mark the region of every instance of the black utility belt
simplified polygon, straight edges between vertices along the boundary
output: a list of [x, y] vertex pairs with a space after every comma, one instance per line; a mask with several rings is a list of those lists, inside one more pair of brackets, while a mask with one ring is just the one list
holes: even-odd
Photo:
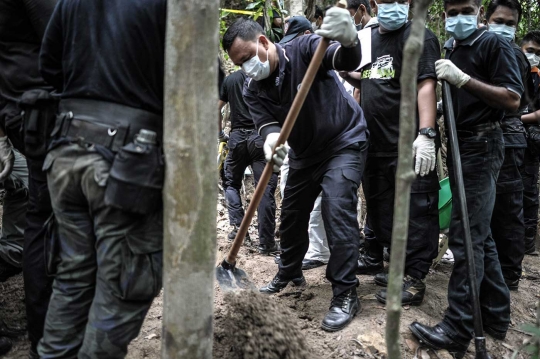
[[251, 133], [255, 132], [255, 129], [253, 128], [234, 128], [230, 131], [233, 132], [237, 132], [235, 131], [246, 133]]
[[108, 102], [91, 100], [61, 100], [59, 106], [59, 110], [52, 136], [58, 138], [66, 138], [72, 140], [81, 141], [105, 147], [114, 152], [118, 152], [122, 146], [134, 140], [136, 135], [143, 129], [155, 132], [158, 142], [162, 142], [162, 132], [163, 118], [155, 114], [142, 110]]
[[150, 214], [162, 208], [162, 190], [164, 182], [165, 163], [161, 145], [163, 120], [161, 116], [141, 110], [106, 102], [89, 100], [67, 100], [60, 102], [59, 110], [53, 134], [56, 139], [63, 139], [91, 144], [107, 148], [114, 153], [105, 191], [105, 204], [129, 212], [141, 214]]
[[[464, 138], [476, 136], [480, 135], [484, 133], [498, 129], [502, 128], [501, 127], [500, 121], [491, 122], [467, 127], [461, 127], [457, 128], [457, 133], [459, 138]], [[445, 132], [448, 138], [448, 131]]]

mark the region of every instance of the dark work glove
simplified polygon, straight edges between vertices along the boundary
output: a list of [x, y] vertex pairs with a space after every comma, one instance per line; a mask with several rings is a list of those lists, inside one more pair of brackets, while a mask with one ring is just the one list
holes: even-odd
[[223, 132], [225, 131], [221, 131], [218, 136], [218, 137], [219, 142], [228, 142], [229, 138], [230, 137]]

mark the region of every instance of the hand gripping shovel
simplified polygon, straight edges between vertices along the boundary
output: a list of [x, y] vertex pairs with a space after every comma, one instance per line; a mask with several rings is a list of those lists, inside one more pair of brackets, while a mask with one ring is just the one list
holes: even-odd
[[[257, 290], [245, 272], [236, 266], [237, 255], [245, 237], [254, 214], [260, 202], [273, 171], [273, 162], [268, 162], [265, 167], [243, 219], [227, 256], [216, 269], [216, 278], [221, 289], [227, 291], [231, 291], [243, 289], [248, 289]], [[284, 123], [275, 147], [278, 147], [286, 142], [295, 123], [298, 115], [302, 107], [313, 82], [316, 74], [321, 64], [325, 53], [329, 45], [330, 40], [323, 37], [320, 42], [316, 50], [304, 77], [300, 89], [296, 95]], [[347, 4], [345, 0], [340, 0], [336, 6], [346, 8]]]
[[444, 112], [449, 134], [450, 147], [453, 159], [454, 173], [454, 177], [457, 188], [457, 193], [453, 193], [461, 218], [461, 222], [463, 229], [467, 269], [471, 294], [473, 313], [475, 342], [476, 356], [477, 359], [488, 359], [490, 358], [487, 352], [483, 329], [480, 304], [477, 284], [474, 258], [466, 200], [461, 163], [460, 153], [458, 145], [457, 133], [450, 89], [450, 85], [446, 81], [442, 81]]

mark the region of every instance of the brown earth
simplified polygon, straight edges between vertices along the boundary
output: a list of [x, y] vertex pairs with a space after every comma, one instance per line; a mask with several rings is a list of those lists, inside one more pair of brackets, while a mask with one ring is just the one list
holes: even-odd
[[[301, 350], [297, 350], [295, 355], [283, 356], [281, 358], [385, 358], [384, 336], [386, 316], [384, 306], [377, 302], [374, 295], [380, 289], [370, 276], [359, 276], [360, 284], [358, 291], [361, 296], [362, 310], [349, 326], [337, 333], [328, 333], [321, 330], [319, 325], [329, 305], [331, 297], [331, 285], [325, 278], [325, 267], [304, 272], [308, 285], [303, 291], [288, 288], [279, 294], [265, 298], [259, 296], [238, 298], [228, 301], [219, 287], [215, 285], [215, 313], [214, 358], [235, 359], [279, 358], [274, 352], [281, 349], [273, 347], [283, 344], [285, 338], [290, 340], [292, 348], [303, 349], [302, 338], [309, 354], [305, 357]], [[540, 257], [526, 256], [524, 263], [525, 274], [518, 292], [512, 292], [512, 324], [505, 341], [496, 341], [488, 336], [487, 346], [492, 358], [510, 358], [528, 336], [520, 330], [523, 323], [533, 323], [536, 319], [535, 304], [540, 297]], [[406, 327], [415, 320], [434, 325], [440, 320], [446, 307], [447, 285], [452, 266], [442, 264], [431, 271], [427, 279], [427, 292], [423, 304], [418, 307], [404, 307], [400, 329], [402, 339], [403, 357], [436, 358], [435, 354], [421, 350], [416, 353], [418, 345]], [[163, 298], [159, 295], [149, 312], [139, 335], [131, 344], [127, 358], [132, 359], [160, 357]], [[0, 283], [0, 317], [10, 324], [25, 325], [24, 295], [22, 275], [10, 279], [5, 283]], [[275, 275], [277, 267], [273, 257], [258, 255], [254, 246], [243, 246], [237, 265], [248, 273], [256, 286], [263, 286]], [[222, 259], [231, 243], [226, 239], [229, 229], [221, 194], [218, 206], [218, 252], [216, 263]], [[27, 338], [22, 337], [15, 341], [13, 350], [5, 358], [26, 358], [28, 347]], [[470, 345], [466, 358], [474, 358], [474, 346]], [[251, 225], [250, 235], [253, 240], [257, 238], [255, 226]], [[438, 358], [448, 357], [448, 353], [438, 352]], [[247, 298], [252, 298], [245, 306], [240, 306]], [[516, 358], [526, 358], [526, 354], [519, 354]], [[256, 323], [265, 323], [266, 328], [262, 327]], [[265, 316], [264, 307], [269, 308]]]

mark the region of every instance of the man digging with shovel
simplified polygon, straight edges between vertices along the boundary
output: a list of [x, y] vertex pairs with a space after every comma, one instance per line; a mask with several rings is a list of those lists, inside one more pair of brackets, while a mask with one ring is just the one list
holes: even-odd
[[283, 250], [278, 272], [272, 281], [259, 291], [268, 294], [278, 293], [291, 282], [298, 287], [306, 284], [302, 272], [302, 260], [309, 246], [308, 225], [311, 210], [318, 195], [322, 191], [322, 213], [331, 254], [326, 271], [328, 280], [332, 283], [333, 295], [331, 306], [322, 323], [322, 328], [329, 331], [336, 331], [345, 327], [357, 313], [360, 306], [356, 290], [358, 283], [355, 273], [357, 264], [360, 232], [357, 217], [357, 192], [364, 168], [367, 136], [365, 120], [360, 106], [346, 92], [333, 70], [351, 71], [358, 67], [361, 57], [361, 49], [348, 10], [333, 8], [327, 11], [323, 25], [316, 35], [304, 35], [282, 46], [270, 42], [259, 25], [250, 20], [240, 20], [233, 24], [224, 35], [223, 46], [234, 63], [242, 68], [251, 79], [244, 88], [244, 97], [259, 133], [265, 139], [264, 150], [267, 161], [272, 160], [272, 152], [294, 97], [301, 87], [307, 69], [322, 36], [334, 40], [326, 51], [321, 65], [288, 140], [291, 150], [284, 146], [279, 146], [273, 158], [274, 171], [278, 171], [285, 157], [289, 152], [290, 168], [282, 204], [281, 225], [281, 245]]

